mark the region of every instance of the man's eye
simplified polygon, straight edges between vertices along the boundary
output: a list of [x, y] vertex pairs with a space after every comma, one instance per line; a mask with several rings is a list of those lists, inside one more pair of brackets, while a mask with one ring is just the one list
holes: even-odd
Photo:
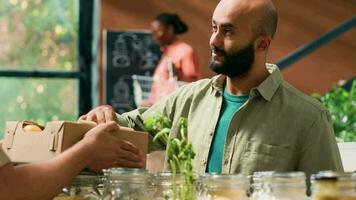
[[216, 32], [217, 31], [217, 27], [216, 26], [212, 26], [212, 32]]
[[224, 35], [229, 36], [233, 34], [233, 31], [230, 29], [224, 29], [223, 33], [224, 31]]

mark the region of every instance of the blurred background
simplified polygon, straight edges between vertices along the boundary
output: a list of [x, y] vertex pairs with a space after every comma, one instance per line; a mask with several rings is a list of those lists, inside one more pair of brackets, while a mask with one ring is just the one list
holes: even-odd
[[[182, 35], [183, 40], [192, 45], [196, 51], [200, 64], [201, 78], [210, 77], [214, 75], [208, 68], [208, 61], [210, 57], [210, 49], [208, 43], [211, 32], [211, 17], [218, 0], [129, 0], [20, 0], [0, 0], [0, 97], [2, 105], [0, 107], [0, 139], [7, 121], [13, 121], [31, 120], [43, 124], [48, 121], [55, 120], [76, 120], [80, 114], [85, 113], [94, 106], [106, 103], [104, 95], [104, 78], [105, 72], [103, 52], [104, 47], [103, 30], [149, 30], [151, 22], [156, 15], [162, 12], [176, 12], [191, 27], [187, 34]], [[315, 0], [311, 1], [303, 0], [293, 1], [273, 0], [279, 13], [279, 21], [277, 31], [269, 53], [268, 62], [276, 63], [295, 50], [311, 42], [350, 19], [355, 18], [356, 8], [356, 0]], [[356, 38], [355, 19], [349, 30], [308, 55], [286, 67], [282, 71], [286, 80], [302, 91], [308, 94], [317, 92], [323, 95], [332, 89], [335, 84], [352, 79], [356, 74]]]

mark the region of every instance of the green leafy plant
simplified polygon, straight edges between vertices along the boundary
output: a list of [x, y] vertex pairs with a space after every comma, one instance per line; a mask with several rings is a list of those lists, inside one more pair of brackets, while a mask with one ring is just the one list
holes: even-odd
[[333, 123], [334, 132], [338, 142], [349, 142], [356, 141], [356, 81], [353, 81], [352, 87], [351, 87], [350, 92], [339, 86], [334, 87], [334, 89], [323, 96], [319, 94], [313, 94], [311, 95], [319, 99], [322, 103], [330, 112]]
[[[195, 156], [191, 142], [188, 141], [187, 134], [187, 118], [180, 118], [178, 124], [180, 138], [170, 138], [169, 133], [172, 125], [170, 120], [166, 117], [161, 114], [159, 114], [154, 117], [148, 119], [144, 123], [145, 127], [148, 132], [154, 135], [153, 142], [157, 142], [158, 140], [163, 143], [167, 146], [167, 159], [168, 163], [173, 175], [173, 184], [172, 188], [173, 192], [173, 200], [178, 199], [178, 192], [180, 193], [179, 199], [184, 200], [193, 200], [195, 195], [194, 187], [195, 185], [194, 178], [192, 161]], [[176, 186], [176, 175], [179, 171], [181, 178], [182, 184], [178, 189]]]

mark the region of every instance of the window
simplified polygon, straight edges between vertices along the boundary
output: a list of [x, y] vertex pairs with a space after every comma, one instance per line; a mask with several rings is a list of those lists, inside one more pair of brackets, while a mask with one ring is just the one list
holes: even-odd
[[78, 1], [66, 0], [59, 1], [53, 0], [1, 0], [0, 11], [1, 15], [0, 20], [1, 45], [0, 52], [0, 67], [5, 68], [29, 69], [72, 70], [77, 69], [77, 65], [78, 21]]
[[82, 69], [78, 63], [78, 55], [81, 53], [78, 47], [80, 34], [79, 33], [79, 11], [79, 7], [83, 2], [92, 4], [92, 1], [54, 0], [0, 0], [0, 93], [1, 105], [0, 109], [1, 113], [0, 118], [0, 137], [2, 139], [6, 121], [14, 121], [31, 120], [44, 125], [45, 122], [55, 120], [76, 120], [80, 111], [78, 102], [80, 102], [79, 89], [83, 89], [80, 78], [84, 70], [90, 71], [90, 68]]

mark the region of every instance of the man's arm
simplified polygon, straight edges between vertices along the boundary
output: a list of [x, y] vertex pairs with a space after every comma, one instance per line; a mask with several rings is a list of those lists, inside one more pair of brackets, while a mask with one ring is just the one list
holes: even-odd
[[322, 111], [314, 122], [308, 131], [308, 134], [304, 140], [302, 149], [297, 169], [298, 170], [306, 172], [308, 177], [312, 174], [325, 170], [343, 171], [343, 169], [340, 155], [331, 123], [330, 116], [327, 111]]
[[111, 131], [118, 129], [117, 123], [112, 122], [100, 125], [89, 131], [85, 136], [85, 138], [72, 147], [53, 159], [45, 162], [34, 164], [23, 165], [15, 167], [10, 164], [0, 167], [0, 199], [5, 199], [9, 200], [16, 199], [32, 199], [36, 200], [41, 199], [52, 199], [66, 185], [84, 168], [88, 166], [95, 170], [116, 166], [137, 167], [143, 167], [143, 161], [139, 155], [138, 150], [134, 148], [131, 144], [119, 140], [110, 134]]
[[96, 122], [98, 124], [105, 123], [110, 121], [114, 121], [117, 122], [117, 117], [115, 112], [112, 106], [108, 105], [102, 105], [94, 108], [86, 114], [81, 116], [80, 116], [79, 120], [84, 120]]
[[140, 117], [142, 113], [146, 111], [149, 108], [142, 107], [123, 114], [123, 115], [116, 114], [113, 107], [109, 105], [102, 105], [94, 108], [86, 114], [81, 116], [78, 120], [83, 120], [92, 121], [98, 124], [114, 121], [118, 123], [121, 126], [133, 128], [137, 128], [137, 130], [143, 131], [144, 129], [143, 125], [143, 121]]

